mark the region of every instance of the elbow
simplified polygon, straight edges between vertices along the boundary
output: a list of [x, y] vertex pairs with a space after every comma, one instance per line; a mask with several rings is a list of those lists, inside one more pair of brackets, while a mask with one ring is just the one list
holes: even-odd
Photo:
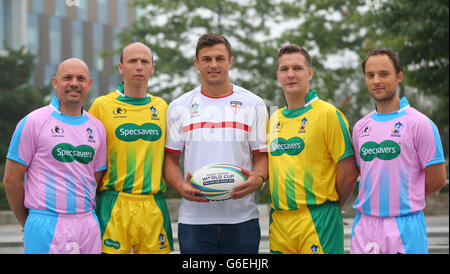
[[355, 184], [358, 178], [359, 173], [358, 172], [357, 168], [355, 168], [357, 167], [353, 168], [351, 172], [349, 172], [348, 179], [352, 184]]
[[441, 180], [439, 187], [439, 190], [446, 186], [448, 184], [448, 180], [446, 179], [442, 180]]
[[9, 178], [5, 176], [3, 179], [3, 183], [5, 190], [12, 189], [10, 188], [14, 187], [14, 181]]

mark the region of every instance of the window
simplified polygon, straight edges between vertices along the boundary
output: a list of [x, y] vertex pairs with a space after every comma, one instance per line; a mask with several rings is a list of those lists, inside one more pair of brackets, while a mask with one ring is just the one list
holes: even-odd
[[97, 1], [98, 21], [103, 24], [108, 24], [108, 1], [106, 0], [97, 0]]
[[126, 27], [128, 24], [128, 11], [127, 0], [117, 0], [117, 11], [118, 25], [122, 27]]
[[11, 0], [3, 0], [5, 1], [0, 1], [0, 49], [4, 49], [6, 45], [6, 47], [11, 47], [12, 33], [11, 34], [12, 28], [12, 20], [11, 16], [12, 10], [11, 4], [12, 6]]
[[50, 33], [49, 34], [49, 45], [50, 63], [55, 65], [60, 63], [61, 55], [61, 19], [58, 17], [53, 16], [49, 18]]
[[94, 65], [97, 70], [102, 71], [103, 69], [103, 59], [101, 56], [102, 50], [103, 52], [103, 25], [101, 24], [96, 23], [94, 24], [93, 25], [93, 51]]
[[72, 20], [71, 26], [72, 40], [72, 57], [77, 58], [83, 60], [83, 34], [82, 36], [83, 30], [83, 22], [80, 20]]
[[41, 14], [44, 14], [45, 4], [44, 5], [44, 0], [33, 0], [32, 3], [32, 8], [33, 12]]
[[57, 16], [61, 17], [65, 17], [66, 15], [66, 5], [65, 1], [61, 0], [54, 0], [55, 14]]
[[81, 20], [86, 21], [88, 20], [88, 0], [80, 0], [80, 4], [81, 5], [77, 6], [77, 18]]
[[27, 38], [28, 48], [31, 53], [36, 56], [35, 62], [38, 63], [39, 61], [38, 52], [39, 54], [39, 17], [37, 14], [33, 13], [28, 13], [28, 20], [27, 25], [28, 23], [27, 32]]

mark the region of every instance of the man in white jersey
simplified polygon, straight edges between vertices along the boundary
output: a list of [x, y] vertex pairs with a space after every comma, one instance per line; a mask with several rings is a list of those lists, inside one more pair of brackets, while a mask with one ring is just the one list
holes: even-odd
[[57, 92], [49, 105], [38, 109], [30, 113], [19, 122], [13, 135], [7, 156], [3, 183], [10, 206], [24, 230], [24, 245], [25, 253], [101, 253], [100, 228], [94, 211], [95, 205], [96, 186], [106, 168], [106, 133], [103, 124], [83, 109], [82, 105], [92, 84], [87, 65], [82, 60], [71, 58], [61, 63], [52, 82]]
[[[178, 221], [178, 236], [181, 253], [225, 253], [229, 254], [246, 253], [257, 253], [259, 248], [260, 230], [254, 192], [261, 188], [267, 177], [267, 155], [266, 132], [268, 116], [264, 101], [253, 93], [230, 83], [228, 72], [233, 62], [230, 43], [223, 35], [210, 33], [201, 36], [197, 44], [194, 62], [196, 68], [200, 73], [201, 85], [176, 99], [170, 104], [167, 113], [167, 131], [163, 171], [166, 181], [183, 197], [180, 207]], [[240, 166], [248, 177], [247, 181], [234, 189], [229, 200], [208, 202], [204, 197], [195, 196], [195, 191], [188, 187], [188, 182], [192, 173], [204, 166], [213, 163], [224, 163]], [[179, 156], [183, 154], [184, 166], [184, 177], [178, 165]]]

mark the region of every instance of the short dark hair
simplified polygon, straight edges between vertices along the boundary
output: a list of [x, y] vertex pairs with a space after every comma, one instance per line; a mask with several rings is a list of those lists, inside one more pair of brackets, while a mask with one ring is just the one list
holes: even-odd
[[197, 43], [196, 50], [196, 58], [198, 58], [198, 54], [201, 49], [206, 47], [210, 47], [215, 45], [218, 44], [224, 44], [229, 54], [229, 58], [231, 58], [232, 54], [231, 45], [227, 39], [222, 34], [212, 33], [209, 33], [202, 35], [199, 39]]
[[370, 50], [368, 54], [362, 63], [362, 70], [365, 75], [365, 66], [367, 61], [371, 56], [380, 55], [386, 55], [389, 57], [393, 64], [396, 72], [398, 74], [403, 71], [402, 70], [402, 65], [400, 59], [395, 52], [389, 49], [383, 48], [376, 48], [378, 49]]
[[300, 53], [303, 55], [309, 67], [312, 67], [311, 58], [308, 52], [303, 48], [297, 45], [293, 44], [289, 44], [284, 46], [279, 50], [277, 60], [277, 67], [278, 69], [279, 61], [280, 57], [285, 54]]

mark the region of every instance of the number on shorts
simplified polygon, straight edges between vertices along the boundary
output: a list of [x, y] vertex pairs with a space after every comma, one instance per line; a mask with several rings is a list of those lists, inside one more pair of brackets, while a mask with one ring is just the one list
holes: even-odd
[[365, 247], [365, 252], [368, 254], [380, 254], [380, 250], [379, 245], [377, 242], [369, 242]]
[[68, 243], [67, 243], [65, 248], [69, 255], [70, 254], [80, 254], [79, 247], [78, 243], [74, 242], [70, 242]]

